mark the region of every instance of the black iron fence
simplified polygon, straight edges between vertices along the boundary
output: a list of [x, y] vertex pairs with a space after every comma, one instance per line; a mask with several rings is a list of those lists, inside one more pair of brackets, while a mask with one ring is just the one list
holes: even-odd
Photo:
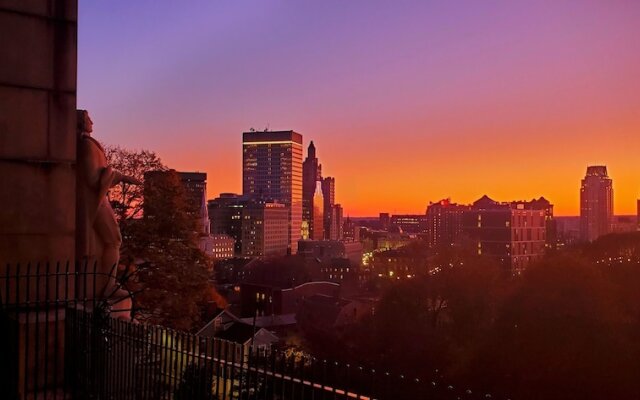
[[95, 266], [60, 264], [31, 264], [22, 266], [7, 266], [0, 279], [0, 366], [8, 373], [0, 374], [2, 399], [129, 399], [136, 400], [293, 399], [477, 399], [486, 397], [439, 383], [437, 379], [423, 380], [387, 373], [382, 370], [318, 359], [294, 352], [279, 351], [246, 343], [242, 344], [180, 332], [164, 327], [139, 324], [126, 318], [130, 313], [130, 298], [112, 298], [101, 291], [110, 275], [97, 271]]

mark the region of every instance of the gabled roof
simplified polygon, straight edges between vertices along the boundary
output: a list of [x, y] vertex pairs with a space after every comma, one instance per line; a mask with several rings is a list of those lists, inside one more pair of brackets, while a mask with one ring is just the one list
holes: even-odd
[[[234, 323], [232, 326], [216, 335], [216, 338], [242, 344], [246, 343], [249, 340], [254, 336], [254, 327], [252, 326], [241, 323]], [[262, 328], [256, 328], [255, 330], [256, 334], [258, 330]]]
[[226, 308], [209, 321], [209, 322], [198, 331], [197, 334], [200, 335], [207, 331], [215, 322], [218, 319], [237, 322], [241, 319], [235, 315], [227, 308]]
[[270, 337], [273, 341], [277, 341], [278, 337], [264, 328], [253, 327], [253, 326], [242, 323], [234, 323], [232, 326], [216, 335], [216, 338], [240, 344], [245, 344], [253, 338], [260, 336], [265, 337]]

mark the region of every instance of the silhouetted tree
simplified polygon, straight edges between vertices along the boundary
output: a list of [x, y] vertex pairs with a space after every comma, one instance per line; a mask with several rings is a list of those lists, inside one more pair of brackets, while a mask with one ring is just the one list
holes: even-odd
[[[105, 145], [105, 155], [110, 166], [126, 175], [131, 176], [142, 182], [144, 181], [144, 174], [149, 171], [160, 170], [165, 170], [167, 169], [155, 152], [147, 150], [131, 150], [119, 146]], [[108, 195], [113, 208], [121, 225], [125, 224], [126, 220], [139, 218], [141, 217], [144, 204], [143, 185], [132, 185], [123, 181], [122, 183], [111, 188]]]

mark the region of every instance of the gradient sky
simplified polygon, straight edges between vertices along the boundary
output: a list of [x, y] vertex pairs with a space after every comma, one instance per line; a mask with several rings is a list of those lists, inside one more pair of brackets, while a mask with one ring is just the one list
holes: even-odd
[[640, 1], [603, 0], [599, 1], [326, 1], [144, 1], [80, 0], [79, 17], [78, 106], [91, 111], [96, 137], [106, 143], [155, 150], [172, 169], [207, 171], [209, 198], [221, 192], [241, 192], [241, 133], [251, 128], [292, 129], [304, 134], [305, 146], [313, 139], [325, 175], [336, 176], [337, 198], [351, 217], [381, 213], [423, 213], [429, 201], [449, 197], [458, 202], [472, 202], [485, 193], [497, 200], [529, 199], [543, 195], [555, 204], [556, 215], [579, 214], [579, 184], [588, 164], [606, 164], [614, 181], [615, 213], [633, 214], [640, 191]]

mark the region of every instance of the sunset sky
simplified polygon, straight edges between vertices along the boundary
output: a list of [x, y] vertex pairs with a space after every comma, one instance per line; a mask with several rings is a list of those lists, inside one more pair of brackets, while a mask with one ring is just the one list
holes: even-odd
[[167, 165], [178, 170], [207, 171], [209, 198], [221, 192], [241, 192], [241, 133], [251, 128], [292, 129], [304, 134], [305, 148], [313, 139], [325, 174], [336, 177], [336, 200], [344, 206], [346, 216], [371, 216], [380, 213], [423, 213], [428, 203], [450, 196], [455, 202], [470, 203], [486, 193], [496, 200], [529, 199], [543, 195], [555, 204], [556, 215], [579, 214], [579, 185], [588, 164], [606, 164], [614, 181], [615, 214], [633, 214], [640, 194], [640, 1], [398, 1], [100, 1], [79, 2], [78, 107], [90, 110], [97, 139], [110, 144], [155, 150]]

